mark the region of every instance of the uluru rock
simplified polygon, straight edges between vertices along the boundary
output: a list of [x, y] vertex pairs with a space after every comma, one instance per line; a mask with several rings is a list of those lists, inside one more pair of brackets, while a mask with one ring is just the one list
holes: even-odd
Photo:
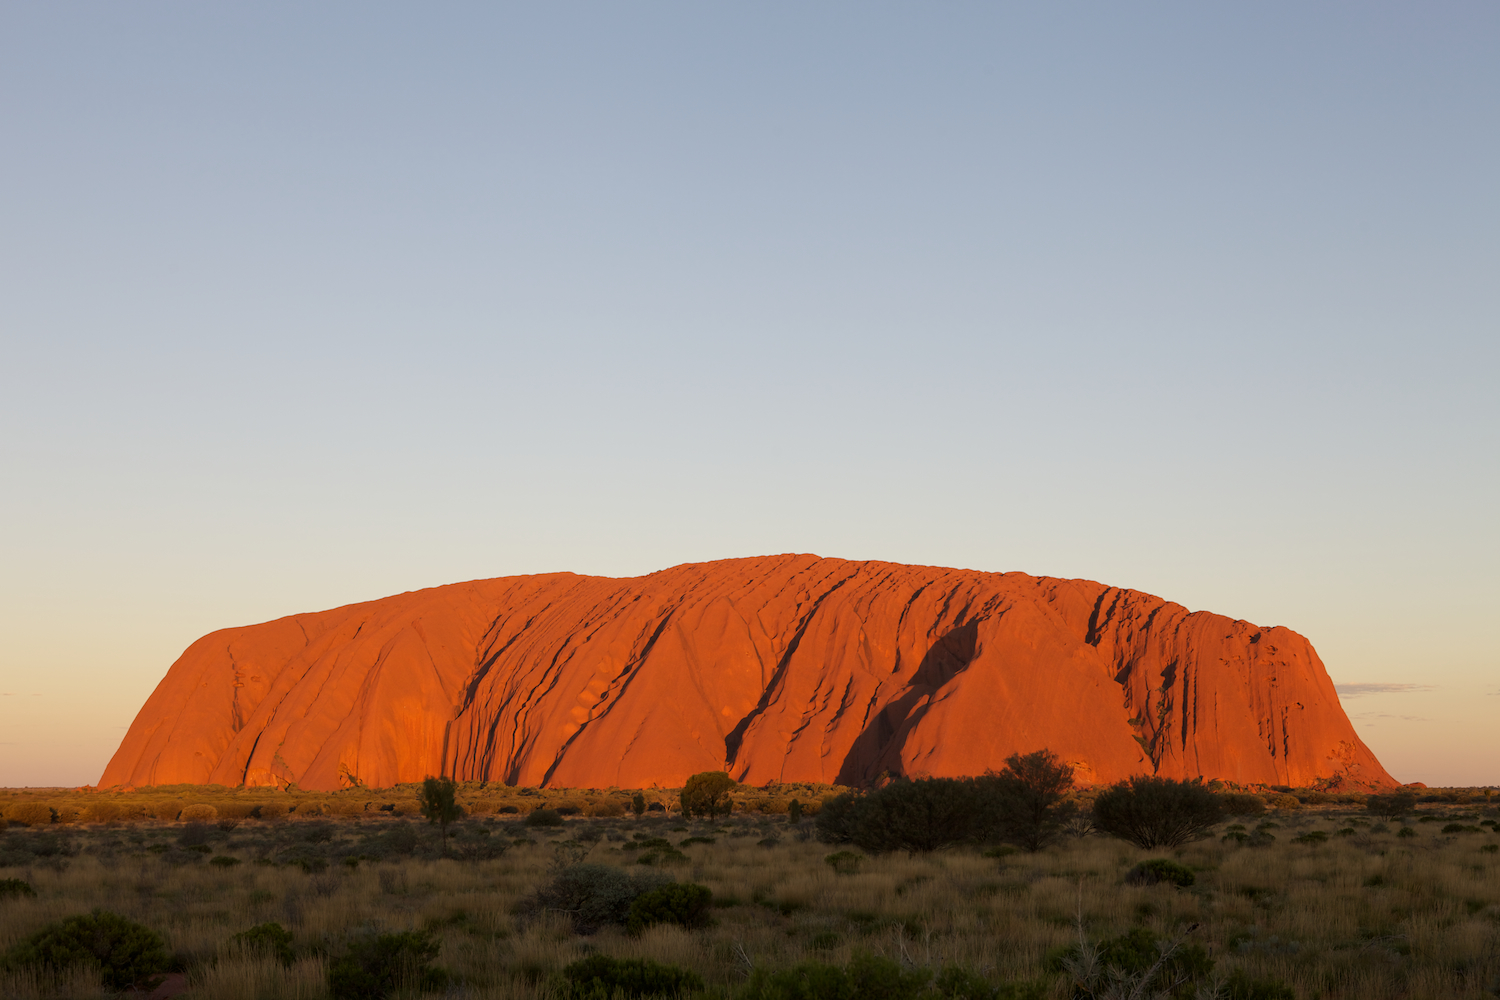
[[1396, 784], [1354, 732], [1318, 656], [1305, 638], [1283, 627], [1265, 628], [1090, 581], [784, 555], [684, 565], [630, 580], [553, 573], [461, 583], [209, 634], [187, 649], [148, 699], [101, 778], [100, 785], [206, 783], [335, 789], [359, 782], [378, 788], [438, 774], [515, 784], [573, 787], [679, 786], [692, 773], [723, 768], [745, 783], [805, 781], [864, 784], [884, 774], [958, 777], [1001, 767], [1009, 754], [1048, 747], [1073, 764], [1084, 783], [1108, 782], [1139, 773], [1297, 786], [1384, 787]]

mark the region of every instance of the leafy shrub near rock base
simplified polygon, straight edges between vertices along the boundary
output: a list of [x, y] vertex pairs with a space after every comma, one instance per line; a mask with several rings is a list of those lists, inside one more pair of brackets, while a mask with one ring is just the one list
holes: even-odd
[[168, 959], [163, 939], [155, 931], [108, 911], [95, 910], [90, 914], [71, 917], [42, 929], [11, 948], [0, 961], [0, 967], [11, 969], [35, 969], [55, 973], [79, 967], [97, 968], [106, 987], [121, 991], [135, 985], [152, 986], [158, 975], [167, 969]]
[[629, 998], [656, 996], [675, 996], [690, 991], [701, 991], [705, 986], [697, 974], [676, 966], [658, 963], [648, 959], [619, 959], [604, 955], [594, 955], [565, 967], [563, 974], [571, 988], [571, 996], [580, 1000], [612, 1000], [618, 992]]
[[1189, 781], [1142, 775], [1130, 778], [1108, 788], [1096, 797], [1093, 809], [1094, 824], [1101, 831], [1128, 841], [1143, 849], [1177, 847], [1207, 835], [1211, 827], [1222, 819], [1223, 809], [1219, 796], [1207, 788], [1200, 779]]

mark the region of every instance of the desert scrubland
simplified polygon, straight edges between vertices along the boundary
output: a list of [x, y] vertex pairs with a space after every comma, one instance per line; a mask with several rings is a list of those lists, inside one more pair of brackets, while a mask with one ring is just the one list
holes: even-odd
[[[117, 793], [14, 791], [0, 793], [0, 884], [29, 886], [0, 896], [0, 954], [63, 919], [103, 908], [158, 932], [187, 996], [220, 1000], [330, 997], [330, 967], [371, 936], [416, 931], [439, 948], [431, 963], [441, 976], [402, 995], [523, 998], [581, 996], [563, 971], [590, 955], [648, 959], [695, 974], [710, 997], [769, 996], [766, 976], [807, 962], [843, 968], [876, 955], [906, 973], [967, 969], [966, 986], [930, 996], [1069, 997], [1076, 987], [1061, 958], [1081, 938], [1097, 944], [1141, 928], [1196, 955], [1200, 974], [1179, 994], [1275, 998], [1489, 998], [1500, 992], [1500, 808], [1482, 792], [1428, 790], [1409, 816], [1390, 822], [1367, 812], [1359, 795], [1269, 794], [1274, 807], [1258, 817], [1229, 819], [1204, 839], [1173, 850], [1148, 851], [1088, 831], [1086, 822], [1037, 853], [979, 846], [873, 856], [817, 841], [811, 819], [785, 815], [794, 797], [811, 812], [836, 789], [808, 786], [739, 790], [729, 817], [687, 819], [669, 790], [644, 790], [647, 812], [636, 816], [630, 791], [544, 791], [475, 785], [459, 787], [467, 815], [442, 832], [417, 814], [415, 788], [328, 794], [184, 787]], [[537, 894], [583, 864], [711, 889], [708, 926], [579, 927], [579, 916]], [[0, 997], [112, 996], [96, 971], [49, 974], [30, 966], [0, 972]], [[1126, 873], [1148, 858], [1169, 858], [1192, 871], [1193, 885], [1130, 884]], [[281, 953], [235, 936], [273, 922], [290, 934]], [[566, 815], [546, 826], [526, 818], [542, 807]]]

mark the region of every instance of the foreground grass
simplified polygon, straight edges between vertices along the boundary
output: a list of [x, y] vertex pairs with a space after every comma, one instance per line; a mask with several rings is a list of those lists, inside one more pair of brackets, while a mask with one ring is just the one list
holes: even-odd
[[[1492, 998], [1500, 993], [1500, 855], [1482, 850], [1500, 839], [1482, 820], [1500, 814], [1487, 804], [1433, 806], [1436, 821], [1384, 827], [1348, 805], [1269, 813], [1271, 842], [1254, 848], [1216, 837], [1164, 855], [1096, 836], [1072, 837], [1040, 853], [990, 857], [972, 849], [864, 859], [853, 874], [837, 874], [823, 859], [834, 850], [780, 816], [738, 815], [713, 825], [670, 817], [575, 818], [556, 829], [531, 829], [503, 813], [466, 820], [452, 829], [453, 858], [439, 858], [437, 829], [390, 812], [186, 825], [166, 822], [50, 825], [0, 831], [0, 878], [24, 878], [38, 895], [0, 900], [0, 952], [50, 922], [103, 906], [159, 931], [187, 976], [192, 997], [219, 1000], [325, 999], [325, 960], [358, 931], [429, 929], [443, 942], [439, 962], [453, 976], [452, 994], [472, 998], [545, 998], [559, 995], [558, 970], [589, 953], [648, 958], [693, 969], [714, 989], [728, 993], [755, 967], [780, 968], [808, 959], [842, 963], [859, 950], [922, 966], [967, 965], [995, 981], [1046, 981], [1055, 997], [1067, 996], [1067, 983], [1047, 969], [1047, 953], [1077, 942], [1080, 924], [1095, 939], [1119, 934], [1139, 923], [1171, 936], [1196, 923], [1190, 939], [1207, 947], [1224, 974], [1242, 966], [1256, 978], [1279, 980], [1307, 998]], [[585, 860], [636, 868], [635, 836], [713, 839], [681, 848], [688, 860], [668, 870], [676, 879], [708, 885], [716, 895], [716, 925], [700, 932], [660, 925], [634, 937], [615, 927], [581, 938], [558, 916], [525, 923], [514, 914], [517, 905], [563, 865]], [[290, 967], [241, 951], [230, 938], [266, 920], [280, 922], [294, 934], [299, 959]], [[0, 997], [107, 996], [86, 974], [60, 982], [0, 973]], [[1138, 861], [1151, 856], [1173, 856], [1198, 874], [1192, 888], [1128, 886], [1122, 876]], [[1294, 840], [1310, 831], [1325, 831], [1327, 841]], [[1442, 834], [1449, 823], [1480, 829]]]

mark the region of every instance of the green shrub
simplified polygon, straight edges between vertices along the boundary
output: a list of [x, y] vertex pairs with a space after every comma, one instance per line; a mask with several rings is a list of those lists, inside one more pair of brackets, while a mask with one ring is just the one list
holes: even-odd
[[1224, 985], [1224, 992], [1228, 1000], [1296, 1000], [1296, 995], [1292, 988], [1279, 980], [1271, 979], [1260, 980], [1252, 978], [1242, 969], [1236, 969]]
[[1495, 853], [1500, 852], [1500, 845], [1491, 843], [1483, 845], [1480, 850], [1485, 853]]
[[[930, 969], [905, 970], [895, 960], [859, 953], [845, 966], [807, 961], [791, 968], [775, 971], [757, 970], [746, 985], [735, 994], [736, 1000], [918, 1000], [1043, 1000], [1050, 995], [1047, 983], [992, 984], [979, 974], [959, 967], [946, 967], [934, 977]], [[837, 935], [820, 935], [812, 940], [815, 948], [833, 947], [838, 943]], [[820, 938], [832, 939], [820, 944]]]
[[1127, 779], [1105, 790], [1096, 798], [1093, 809], [1094, 824], [1101, 831], [1128, 841], [1144, 849], [1159, 847], [1177, 847], [1207, 835], [1210, 829], [1222, 819], [1222, 806], [1218, 795], [1209, 790], [1200, 779], [1189, 781], [1142, 775]]
[[1319, 844], [1328, 841], [1328, 835], [1325, 831], [1317, 830], [1309, 830], [1292, 839], [1294, 843], [1309, 844]]
[[589, 1000], [610, 1000], [619, 992], [629, 998], [664, 995], [673, 996], [689, 991], [701, 991], [704, 987], [701, 978], [691, 971], [645, 959], [619, 959], [604, 955], [594, 955], [566, 966], [562, 973], [571, 985], [573, 997]]
[[1413, 792], [1401, 791], [1383, 795], [1371, 795], [1366, 800], [1366, 810], [1389, 821], [1410, 813], [1418, 803], [1416, 796]]
[[643, 792], [637, 791], [632, 795], [631, 804], [631, 809], [635, 816], [639, 817], [645, 814], [647, 805]]
[[240, 864], [240, 859], [235, 857], [222, 855], [211, 858], [209, 862], [213, 866], [225, 868], [231, 867]]
[[45, 927], [11, 948], [1, 964], [7, 968], [38, 968], [53, 972], [79, 967], [92, 967], [98, 970], [105, 985], [118, 991], [137, 985], [154, 989], [156, 977], [167, 968], [168, 958], [163, 939], [156, 932], [109, 911], [95, 910], [90, 914], [71, 917]]
[[773, 972], [757, 968], [738, 996], [740, 1000], [914, 1000], [923, 994], [932, 978], [931, 969], [904, 970], [896, 960], [858, 953], [845, 967], [817, 962], [805, 962], [791, 968]]
[[1413, 838], [1417, 836], [1416, 830], [1411, 827], [1404, 827], [1397, 832], [1397, 837], [1406, 839]]
[[440, 825], [441, 854], [447, 856], [447, 840], [448, 826], [464, 816], [464, 811], [456, 800], [456, 786], [452, 779], [446, 776], [438, 778], [428, 777], [424, 779], [419, 798], [421, 813], [430, 823]]
[[1151, 885], [1164, 882], [1180, 887], [1192, 886], [1195, 882], [1195, 874], [1188, 868], [1171, 860], [1158, 858], [1140, 862], [1127, 873], [1124, 881], [1133, 885]]
[[1264, 799], [1257, 795], [1246, 793], [1220, 793], [1219, 798], [1225, 814], [1230, 816], [1251, 817], [1263, 814], [1266, 810], [1266, 804]]
[[539, 808], [532, 811], [524, 822], [527, 827], [557, 827], [564, 825], [564, 820], [561, 814], [556, 810], [544, 808]]
[[824, 857], [824, 861], [839, 875], [851, 875], [857, 873], [861, 864], [865, 859], [863, 855], [850, 851], [840, 851]]
[[578, 864], [563, 870], [520, 905], [519, 910], [524, 915], [534, 916], [544, 912], [567, 914], [578, 934], [590, 934], [606, 925], [627, 923], [633, 902], [639, 897], [668, 883], [667, 876], [652, 873], [628, 874], [621, 869], [602, 864]]
[[838, 795], [824, 801], [814, 820], [814, 828], [818, 839], [824, 843], [837, 844], [853, 843], [859, 826], [863, 797], [851, 792]]
[[290, 932], [277, 922], [266, 922], [232, 936], [231, 941], [242, 944], [247, 950], [258, 951], [273, 956], [285, 965], [289, 965], [294, 961], [293, 938]]
[[713, 895], [707, 887], [691, 883], [669, 883], [640, 894], [631, 902], [626, 922], [627, 929], [633, 933], [638, 933], [645, 928], [657, 924], [670, 923], [689, 928], [699, 928], [709, 926]]
[[673, 847], [668, 846], [664, 847], [658, 847], [645, 852], [636, 859], [638, 864], [653, 866], [684, 864], [690, 860], [687, 855]]
[[1011, 754], [999, 774], [978, 779], [975, 784], [979, 828], [972, 832], [981, 839], [989, 833], [1034, 853], [1056, 839], [1076, 810], [1075, 804], [1065, 798], [1074, 786], [1074, 770], [1049, 750], [1044, 749], [1028, 754]]
[[731, 793], [737, 784], [725, 771], [711, 771], [693, 775], [687, 781], [680, 795], [681, 810], [685, 816], [706, 816], [710, 818], [730, 814], [732, 807]]
[[799, 800], [794, 798], [790, 802], [788, 806], [787, 818], [789, 823], [794, 825], [800, 823], [803, 815], [803, 807]]
[[933, 851], [949, 845], [983, 839], [991, 832], [994, 814], [973, 779], [938, 778], [897, 781], [866, 795], [846, 793], [825, 804], [815, 820], [819, 839], [829, 843], [852, 843], [872, 854], [900, 850], [912, 853]]
[[1086, 950], [1077, 945], [1049, 956], [1048, 965], [1052, 971], [1068, 971], [1075, 980], [1073, 1000], [1104, 1000], [1115, 997], [1161, 996], [1190, 997], [1193, 985], [1207, 978], [1212, 973], [1213, 961], [1202, 946], [1163, 941], [1147, 927], [1137, 926], [1125, 934]]
[[0, 879], [0, 900], [12, 897], [35, 897], [36, 893], [33, 887], [25, 880], [14, 878]]
[[372, 1000], [389, 997], [397, 992], [415, 989], [426, 992], [443, 990], [447, 982], [446, 972], [430, 965], [440, 950], [440, 944], [424, 931], [410, 931], [401, 933], [366, 937], [355, 940], [328, 968], [328, 981], [330, 993], [334, 1000]]

